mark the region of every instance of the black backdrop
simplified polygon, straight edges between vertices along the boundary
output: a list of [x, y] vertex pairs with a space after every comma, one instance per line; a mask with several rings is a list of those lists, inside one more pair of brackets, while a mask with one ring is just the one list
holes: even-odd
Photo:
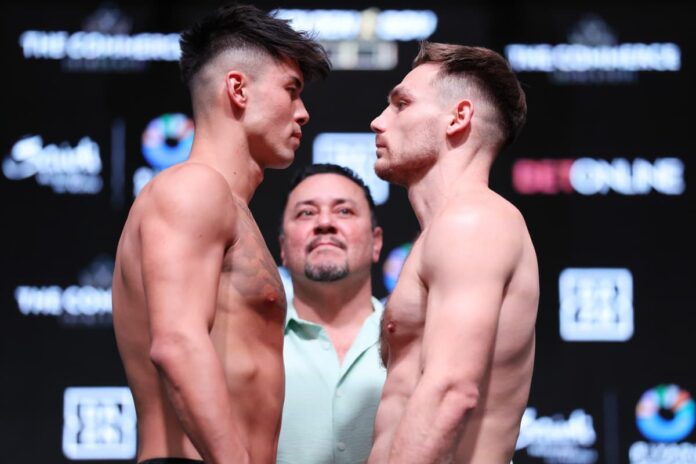
[[[391, 9], [430, 9], [439, 20], [430, 40], [487, 46], [505, 54], [509, 44], [520, 44], [528, 67], [537, 62], [543, 70], [517, 68], [528, 97], [529, 120], [518, 142], [501, 155], [491, 174], [491, 186], [515, 204], [525, 216], [539, 255], [541, 282], [535, 375], [515, 463], [696, 463], [694, 403], [687, 395], [696, 393], [692, 340], [696, 319], [690, 292], [694, 283], [690, 155], [696, 144], [693, 134], [695, 28], [683, 5], [665, 2], [637, 6], [629, 3], [562, 6], [540, 3], [527, 5], [472, 3], [460, 5], [377, 2], [296, 2], [282, 8], [339, 9], [376, 14]], [[108, 305], [111, 266], [118, 237], [134, 194], [134, 177], [153, 171], [143, 155], [142, 134], [149, 122], [167, 113], [192, 114], [175, 60], [158, 58], [138, 61], [129, 56], [94, 59], [60, 57], [61, 39], [54, 31], [66, 31], [69, 43], [73, 33], [87, 30], [130, 35], [156, 32], [164, 43], [213, 3], [176, 2], [60, 3], [19, 2], [2, 7], [3, 119], [0, 131], [2, 230], [0, 301], [0, 453], [2, 462], [48, 463], [128, 457], [132, 449], [132, 417], [127, 400], [104, 388], [126, 386], [113, 338]], [[312, 140], [321, 133], [369, 133], [369, 122], [382, 111], [387, 93], [408, 70], [418, 45], [415, 40], [395, 41], [399, 63], [387, 70], [335, 70], [326, 81], [309, 84], [303, 96], [311, 115], [294, 167], [313, 162]], [[418, 228], [403, 189], [393, 186], [378, 212], [385, 234], [385, 248], [374, 274], [375, 295], [387, 296], [382, 269], [391, 251], [412, 240]], [[274, 256], [278, 257], [276, 230], [290, 170], [268, 171], [250, 206]], [[593, 47], [606, 53], [598, 62], [581, 53]], [[267, 10], [280, 5], [261, 2]]]

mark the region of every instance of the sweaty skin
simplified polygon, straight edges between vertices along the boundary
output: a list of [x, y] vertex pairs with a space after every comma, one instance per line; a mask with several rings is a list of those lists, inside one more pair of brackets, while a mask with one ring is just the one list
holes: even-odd
[[208, 463], [227, 462], [275, 463], [284, 389], [282, 349], [285, 312], [285, 295], [276, 267], [256, 224], [245, 203], [234, 195], [220, 173], [204, 164], [188, 161], [161, 173], [142, 190], [132, 208], [119, 241], [113, 284], [113, 319], [118, 346], [138, 412], [139, 460], [161, 457], [181, 457], [204, 460]]
[[397, 285], [389, 299], [382, 323], [382, 343], [388, 374], [376, 420], [375, 443], [368, 463], [427, 463], [508, 464], [512, 457], [521, 418], [527, 403], [534, 359], [534, 330], [538, 301], [538, 272], [535, 252], [522, 216], [511, 204], [484, 186], [462, 187], [447, 200], [418, 237], [402, 269]]

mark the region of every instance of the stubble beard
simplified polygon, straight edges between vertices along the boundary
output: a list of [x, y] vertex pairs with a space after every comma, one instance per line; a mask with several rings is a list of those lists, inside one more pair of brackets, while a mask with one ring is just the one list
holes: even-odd
[[[408, 186], [415, 182], [424, 176], [435, 163], [438, 157], [438, 151], [434, 142], [436, 138], [434, 127], [425, 126], [419, 134], [401, 144], [401, 147], [410, 147], [406, 150], [401, 150], [401, 152], [390, 152], [391, 159], [383, 157], [376, 162], [375, 167], [375, 173], [382, 179], [389, 182], [404, 186]], [[414, 140], [420, 143], [413, 143]]]
[[312, 281], [321, 282], [333, 282], [345, 278], [349, 273], [348, 264], [346, 263], [339, 265], [332, 264], [320, 265], [312, 265], [307, 263], [304, 270], [305, 276]]
[[397, 162], [389, 162], [383, 159], [381, 164], [375, 163], [375, 173], [382, 179], [389, 182], [404, 186], [409, 186], [424, 176], [427, 172], [435, 163], [437, 159], [437, 152], [430, 147], [423, 147], [424, 151], [419, 151], [417, 155], [411, 154], [405, 155], [402, 159]]

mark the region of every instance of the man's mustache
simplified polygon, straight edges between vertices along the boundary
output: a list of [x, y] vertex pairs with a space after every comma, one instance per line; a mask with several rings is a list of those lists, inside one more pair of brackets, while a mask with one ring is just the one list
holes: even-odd
[[341, 249], [345, 250], [346, 248], [344, 243], [338, 239], [334, 237], [329, 236], [327, 237], [318, 237], [312, 240], [308, 245], [306, 249], [307, 253], [311, 251], [320, 245], [329, 243], [332, 245], [336, 246]]

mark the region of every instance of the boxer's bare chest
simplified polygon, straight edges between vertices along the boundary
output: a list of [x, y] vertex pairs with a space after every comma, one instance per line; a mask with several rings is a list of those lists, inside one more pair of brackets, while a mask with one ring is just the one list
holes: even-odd
[[227, 295], [231, 298], [242, 299], [238, 303], [256, 310], [272, 319], [278, 318], [284, 321], [286, 304], [283, 286], [274, 260], [270, 253], [261, 233], [251, 214], [246, 207], [238, 207], [238, 219], [236, 225], [236, 241], [226, 252], [223, 260], [222, 275], [221, 279], [227, 284], [227, 290], [237, 295]]
[[427, 299], [427, 290], [420, 276], [420, 267], [422, 248], [420, 242], [416, 241], [405, 262], [400, 272], [397, 284], [388, 299], [382, 322], [382, 341], [387, 343], [390, 356], [398, 357], [402, 351], [407, 351], [415, 344], [420, 343], [425, 322]]

